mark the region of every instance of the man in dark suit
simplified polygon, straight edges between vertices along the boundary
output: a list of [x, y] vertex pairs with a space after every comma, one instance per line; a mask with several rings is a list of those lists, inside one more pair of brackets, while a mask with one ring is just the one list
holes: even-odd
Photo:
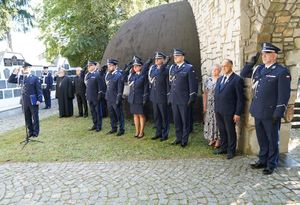
[[122, 77], [122, 72], [117, 69], [118, 61], [114, 59], [108, 59], [107, 61], [108, 71], [105, 77], [105, 80], [107, 88], [105, 98], [107, 102], [109, 113], [111, 124], [111, 130], [106, 134], [112, 134], [117, 132], [117, 123], [119, 123], [119, 131], [116, 136], [122, 136], [125, 132], [125, 123], [122, 104], [123, 99], [122, 98], [124, 87], [124, 83]]
[[9, 83], [15, 83], [20, 85], [21, 87], [21, 91], [22, 95], [21, 98], [21, 102], [23, 110], [25, 117], [25, 122], [28, 129], [28, 137], [37, 137], [39, 134], [39, 106], [42, 101], [42, 91], [40, 82], [39, 78], [31, 74], [31, 70], [30, 68], [32, 65], [26, 62], [24, 62], [24, 63], [21, 75], [18, 75], [20, 71], [20, 69], [15, 69], [13, 73], [11, 75], [8, 80]]
[[43, 109], [50, 109], [51, 107], [51, 91], [53, 83], [53, 79], [52, 74], [48, 71], [48, 67], [46, 66], [44, 66], [43, 69], [43, 73], [41, 77], [41, 82], [42, 90], [45, 102], [45, 108]]
[[74, 89], [77, 101], [78, 109], [79, 113], [78, 117], [85, 117], [85, 119], [88, 115], [88, 109], [86, 97], [86, 86], [84, 82], [84, 76], [85, 74], [81, 67], [77, 67], [76, 70], [76, 75], [74, 78]]
[[88, 64], [88, 72], [85, 76], [86, 92], [86, 98], [89, 103], [93, 121], [93, 125], [90, 129], [91, 131], [94, 130], [98, 133], [102, 128], [102, 113], [100, 108], [99, 110], [99, 105], [101, 100], [105, 97], [105, 87], [106, 89], [105, 83], [103, 78], [101, 78], [99, 73], [96, 68], [97, 62], [95, 61], [89, 61]]
[[168, 69], [166, 68], [169, 60], [165, 54], [161, 52], [155, 52], [155, 64], [150, 67], [148, 75], [150, 87], [150, 99], [153, 105], [154, 118], [156, 129], [156, 135], [151, 139], [155, 140], [160, 138], [160, 141], [164, 141], [168, 139], [169, 129], [169, 121], [168, 104], [167, 100], [168, 86]]
[[220, 149], [216, 150], [214, 154], [227, 154], [227, 159], [231, 159], [235, 156], [236, 150], [237, 138], [235, 126], [240, 120], [241, 115], [243, 110], [244, 104], [243, 80], [238, 75], [233, 72], [233, 62], [229, 59], [225, 59], [222, 63], [223, 76], [219, 77], [216, 84], [215, 95], [215, 110], [217, 123], [220, 133], [221, 140], [221, 144]]
[[268, 175], [272, 174], [278, 164], [279, 154], [279, 135], [281, 119], [283, 117], [287, 107], [290, 95], [291, 87], [291, 77], [289, 69], [277, 63], [277, 56], [280, 49], [270, 43], [262, 43], [262, 59], [263, 63], [253, 68], [259, 57], [259, 53], [251, 58], [251, 61], [245, 65], [240, 76], [252, 78], [254, 92], [250, 108], [250, 113], [255, 119], [255, 126], [258, 142], [260, 147], [259, 156], [259, 160], [253, 164], [251, 164], [251, 168], [255, 169], [259, 169], [263, 168], [263, 174]]
[[196, 99], [197, 95], [197, 90], [195, 85], [197, 80], [196, 79], [196, 73], [192, 65], [184, 62], [185, 54], [181, 49], [174, 49], [173, 54], [175, 64], [172, 65], [169, 70], [169, 76], [170, 90], [168, 100], [168, 102], [172, 104], [172, 108], [175, 126], [176, 132], [176, 139], [172, 143], [172, 145], [182, 144], [181, 145], [183, 148], [187, 146], [190, 130], [190, 108], [194, 103]]

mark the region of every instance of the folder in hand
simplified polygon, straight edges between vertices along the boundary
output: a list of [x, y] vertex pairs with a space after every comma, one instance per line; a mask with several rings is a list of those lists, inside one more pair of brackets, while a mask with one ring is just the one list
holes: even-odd
[[37, 103], [37, 99], [36, 95], [30, 95], [31, 106], [32, 105], [36, 105]]

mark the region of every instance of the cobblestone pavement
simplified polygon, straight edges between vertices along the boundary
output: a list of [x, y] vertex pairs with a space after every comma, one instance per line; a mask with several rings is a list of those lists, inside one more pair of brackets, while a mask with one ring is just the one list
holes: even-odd
[[210, 159], [163, 161], [115, 162], [75, 163], [8, 163], [0, 165], [0, 204], [117, 204], [245, 204], [295, 204], [300, 203], [300, 169], [295, 167], [290, 169], [280, 168], [271, 176], [265, 176], [261, 174], [261, 170], [251, 170], [248, 164], [254, 158], [244, 157], [238, 157], [234, 160]]

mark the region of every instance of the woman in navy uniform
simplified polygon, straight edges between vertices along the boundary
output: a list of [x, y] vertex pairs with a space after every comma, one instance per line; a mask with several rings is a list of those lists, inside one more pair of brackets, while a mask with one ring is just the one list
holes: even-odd
[[44, 66], [43, 69], [43, 73], [41, 79], [42, 88], [42, 92], [44, 97], [45, 103], [45, 108], [43, 109], [50, 109], [51, 107], [51, 91], [53, 83], [53, 79], [52, 74], [48, 71], [48, 67], [46, 66]]
[[290, 95], [291, 87], [291, 77], [288, 69], [285, 67], [277, 63], [277, 56], [280, 49], [270, 43], [262, 43], [262, 59], [263, 63], [253, 68], [259, 57], [259, 53], [251, 58], [251, 62], [245, 64], [240, 76], [252, 78], [254, 93], [250, 108], [250, 113], [255, 119], [255, 126], [258, 142], [260, 147], [259, 156], [259, 160], [253, 164], [251, 164], [251, 168], [255, 169], [259, 169], [263, 168], [263, 174], [268, 175], [272, 174], [274, 170], [278, 165], [279, 151], [279, 135], [281, 119], [283, 117], [287, 107]]
[[148, 75], [150, 86], [150, 99], [153, 105], [154, 118], [156, 129], [156, 135], [151, 139], [155, 140], [160, 138], [160, 141], [164, 141], [168, 139], [169, 127], [169, 123], [168, 104], [167, 100], [168, 84], [168, 69], [166, 68], [169, 61], [169, 57], [167, 57], [164, 53], [160, 52], [155, 52], [155, 64], [150, 67]]
[[116, 136], [122, 136], [125, 132], [125, 124], [122, 103], [122, 97], [124, 88], [124, 84], [122, 76], [123, 76], [122, 72], [118, 69], [117, 70], [118, 61], [114, 59], [108, 59], [107, 62], [108, 71], [106, 75], [105, 76], [105, 80], [107, 88], [105, 98], [107, 102], [109, 113], [111, 125], [111, 130], [106, 134], [112, 134], [117, 132], [117, 123], [119, 123], [119, 131]]
[[151, 60], [150, 59], [143, 65], [140, 59], [141, 58], [134, 57], [132, 65], [133, 65], [131, 72], [128, 77], [128, 84], [130, 88], [129, 91], [128, 101], [130, 104], [130, 112], [134, 115], [135, 133], [135, 137], [140, 138], [144, 137], [144, 133], [145, 121], [146, 121], [144, 113], [144, 106], [146, 103], [148, 99], [149, 95], [149, 89], [148, 78], [147, 74], [149, 69], [149, 65], [151, 64]]
[[174, 49], [173, 53], [174, 59], [174, 64], [170, 67], [169, 72], [169, 76], [170, 90], [169, 95], [168, 102], [172, 104], [172, 108], [175, 126], [176, 132], [176, 139], [172, 143], [172, 145], [182, 144], [181, 145], [183, 148], [187, 146], [188, 142], [189, 135], [191, 127], [190, 123], [190, 108], [194, 103], [196, 99], [197, 95], [197, 89], [198, 85], [195, 71], [192, 65], [184, 62], [185, 54], [181, 49]]
[[22, 94], [21, 98], [21, 102], [23, 110], [25, 117], [25, 122], [29, 132], [28, 133], [28, 137], [37, 137], [39, 134], [39, 106], [42, 101], [42, 91], [40, 82], [39, 78], [31, 74], [31, 70], [30, 68], [31, 64], [24, 62], [22, 73], [22, 74], [18, 76], [20, 69], [16, 69], [11, 75], [8, 80], [9, 83], [15, 83], [20, 85]]
[[101, 101], [105, 96], [105, 91], [106, 87], [105, 84], [104, 79], [101, 78], [99, 73], [96, 68], [97, 62], [95, 61], [89, 61], [88, 64], [88, 72], [85, 76], [86, 92], [86, 98], [89, 104], [90, 109], [92, 114], [93, 126], [89, 129], [90, 131], [94, 130], [98, 133], [102, 128], [102, 113], [100, 108], [99, 110], [99, 105]]

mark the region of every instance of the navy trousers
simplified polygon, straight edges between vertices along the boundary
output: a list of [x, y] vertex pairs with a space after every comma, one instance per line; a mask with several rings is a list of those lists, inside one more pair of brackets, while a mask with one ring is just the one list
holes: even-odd
[[51, 92], [49, 89], [43, 89], [42, 92], [44, 97], [45, 103], [45, 107], [50, 108], [51, 108], [51, 94], [50, 96]]
[[227, 151], [228, 154], [232, 154], [234, 155], [236, 151], [237, 139], [236, 131], [235, 128], [235, 124], [233, 120], [233, 115], [223, 115], [217, 112], [216, 111], [216, 115], [217, 125], [219, 129], [220, 133], [221, 144], [221, 148], [222, 150]]
[[23, 107], [23, 111], [24, 111], [26, 125], [28, 129], [28, 132], [29, 136], [35, 135], [36, 136], [40, 135], [39, 134], [39, 117], [38, 113], [39, 111], [39, 107], [36, 105], [26, 105]]
[[176, 133], [176, 141], [178, 141], [182, 143], [182, 144], [187, 143], [188, 143], [188, 141], [190, 130], [190, 123], [189, 125], [190, 120], [190, 116], [189, 109], [187, 105], [176, 104], [172, 104], [172, 108], [174, 121]]
[[259, 162], [268, 166], [266, 167], [272, 168], [272, 169], [277, 167], [278, 163], [279, 155], [279, 135], [280, 125], [281, 123], [279, 119], [277, 122], [273, 123], [271, 119], [269, 120], [262, 120], [255, 118], [255, 123], [256, 133], [258, 141], [260, 147], [259, 156]]
[[125, 130], [125, 126], [124, 115], [122, 106], [122, 102], [118, 107], [115, 103], [107, 103], [108, 107], [110, 119], [111, 127], [112, 130], [115, 131], [117, 130], [117, 126], [119, 122], [119, 130], [120, 132], [124, 132]]
[[89, 102], [89, 104], [91, 112], [93, 122], [93, 126], [97, 129], [102, 129], [102, 112], [101, 103], [97, 102]]
[[162, 140], [163, 139], [167, 139], [168, 138], [169, 128], [169, 122], [168, 107], [167, 103], [153, 103], [154, 118], [156, 129], [156, 136], [160, 136]]

